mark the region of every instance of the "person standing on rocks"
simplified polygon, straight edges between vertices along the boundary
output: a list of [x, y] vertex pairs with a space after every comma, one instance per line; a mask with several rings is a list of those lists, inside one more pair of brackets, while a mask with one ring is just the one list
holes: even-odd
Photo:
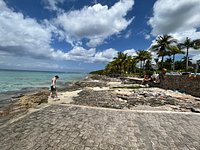
[[53, 93], [57, 94], [56, 95], [56, 99], [58, 96], [58, 95], [56, 87], [56, 82], [58, 78], [59, 80], [59, 76], [57, 75], [52, 78], [52, 82], [50, 92], [51, 90], [50, 94], [50, 98], [53, 98]]

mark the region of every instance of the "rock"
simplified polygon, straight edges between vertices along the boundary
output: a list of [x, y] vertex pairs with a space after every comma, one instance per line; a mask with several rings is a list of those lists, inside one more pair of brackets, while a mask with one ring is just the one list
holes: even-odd
[[[187, 111], [191, 109], [192, 107], [199, 108], [200, 108], [200, 103], [198, 106], [199, 100], [194, 101], [196, 100], [187, 99], [183, 97], [178, 98], [175, 96], [168, 94], [170, 93], [165, 90], [158, 88], [140, 88], [130, 89], [129, 86], [133, 87], [137, 84], [129, 84], [132, 83], [127, 80], [129, 79], [123, 78], [112, 78], [104, 76], [91, 76], [85, 80], [77, 82], [70, 87], [69, 86], [69, 90], [74, 88], [85, 89], [79, 93], [78, 97], [75, 97], [74, 100], [73, 104], [84, 105], [86, 105], [98, 107], [103, 107], [121, 109], [133, 109], [133, 107], [142, 106], [148, 106], [154, 109], [153, 107], [156, 107], [165, 106], [165, 108], [170, 108], [172, 107], [175, 111], [175, 109], [179, 111]], [[110, 90], [111, 86], [109, 86], [108, 82], [120, 82], [120, 84], [116, 86], [124, 89], [125, 90], [129, 88], [128, 94], [125, 94], [122, 92], [114, 90]], [[104, 90], [98, 91], [93, 90], [93, 88], [89, 88], [87, 89], [83, 87], [108, 87], [110, 88]], [[121, 83], [125, 83], [126, 84], [121, 84]], [[139, 87], [139, 85], [136, 86]]]
[[47, 103], [48, 101], [49, 92], [47, 91], [41, 91], [36, 93], [23, 96], [20, 98], [20, 103], [21, 105], [26, 107], [28, 108], [36, 106], [41, 104], [42, 103]]
[[191, 111], [196, 113], [200, 113], [200, 109], [192, 107], [191, 110]]
[[165, 103], [165, 104], [176, 105], [176, 100], [173, 98], [166, 98]]

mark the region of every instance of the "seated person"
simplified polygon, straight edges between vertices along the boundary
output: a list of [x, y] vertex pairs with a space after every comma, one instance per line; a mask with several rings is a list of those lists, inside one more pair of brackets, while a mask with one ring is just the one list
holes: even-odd
[[153, 82], [156, 83], [160, 83], [162, 79], [163, 81], [165, 79], [165, 75], [167, 71], [167, 69], [163, 68], [161, 72], [158, 74], [154, 73], [151, 77]]
[[147, 82], [151, 80], [151, 76], [149, 74], [145, 74], [144, 77], [144, 79], [143, 79], [141, 84], [145, 84]]

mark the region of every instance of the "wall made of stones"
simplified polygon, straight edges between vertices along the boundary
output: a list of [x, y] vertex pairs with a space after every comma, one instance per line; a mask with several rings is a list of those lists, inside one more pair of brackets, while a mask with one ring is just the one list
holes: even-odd
[[194, 96], [200, 97], [200, 75], [199, 75], [195, 77], [196, 76], [182, 75], [166, 75], [164, 80], [162, 80], [160, 84], [154, 85], [165, 89], [176, 90], [180, 92], [190, 94]]

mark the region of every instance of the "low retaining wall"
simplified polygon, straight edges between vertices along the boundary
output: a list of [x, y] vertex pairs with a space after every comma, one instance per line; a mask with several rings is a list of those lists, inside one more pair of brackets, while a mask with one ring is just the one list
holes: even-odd
[[177, 90], [177, 91], [185, 93], [198, 97], [200, 97], [200, 75], [195, 76], [183, 75], [166, 75], [164, 80], [160, 81], [162, 82], [158, 84], [153, 84], [153, 86], [159, 87], [161, 88], [173, 90]]

